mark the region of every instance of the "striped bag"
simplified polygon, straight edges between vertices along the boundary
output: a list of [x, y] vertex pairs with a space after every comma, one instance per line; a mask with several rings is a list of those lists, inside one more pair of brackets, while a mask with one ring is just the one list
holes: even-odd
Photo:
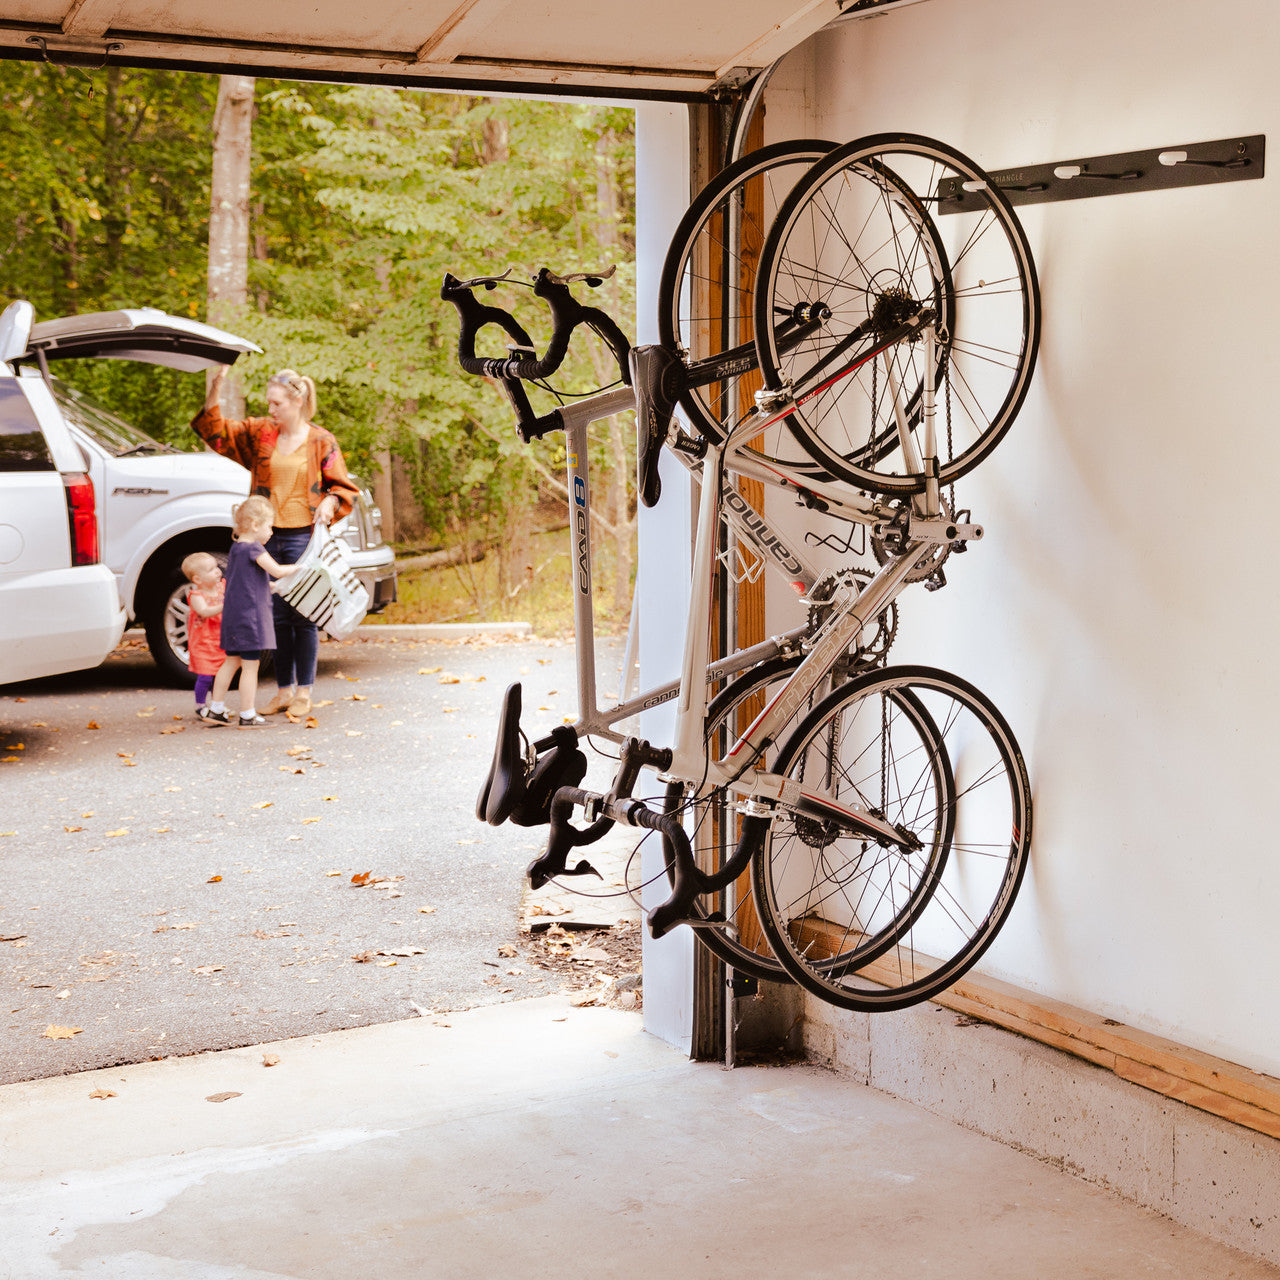
[[307, 547], [297, 562], [298, 569], [288, 577], [273, 582], [272, 590], [335, 639], [345, 639], [362, 621], [371, 602], [368, 593], [353, 571], [345, 544], [336, 539], [325, 524], [316, 524]]

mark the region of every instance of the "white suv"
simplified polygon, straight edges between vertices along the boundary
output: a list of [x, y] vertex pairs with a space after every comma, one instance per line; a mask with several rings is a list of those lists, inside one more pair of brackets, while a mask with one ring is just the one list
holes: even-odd
[[30, 303], [16, 302], [0, 316], [0, 684], [94, 667], [118, 644], [126, 620], [112, 572], [99, 561], [99, 528], [95, 489], [82, 456], [46, 385], [13, 376], [5, 362], [24, 351], [33, 318]]
[[[150, 649], [160, 668], [175, 679], [187, 680], [186, 627], [186, 581], [179, 566], [186, 555], [200, 549], [224, 558], [231, 541], [232, 509], [249, 493], [250, 473], [239, 464], [210, 450], [188, 453], [161, 444], [50, 374], [50, 365], [64, 359], [111, 358], [135, 360], [195, 371], [232, 363], [241, 354], [260, 350], [253, 343], [212, 327], [147, 308], [66, 317], [33, 325], [26, 348], [18, 358], [21, 385], [44, 388], [69, 426], [99, 495], [98, 516], [103, 560], [115, 576], [121, 603], [145, 629]], [[396, 598], [394, 552], [381, 539], [381, 514], [364, 487], [352, 514], [333, 528], [352, 549], [353, 565], [377, 611]]]

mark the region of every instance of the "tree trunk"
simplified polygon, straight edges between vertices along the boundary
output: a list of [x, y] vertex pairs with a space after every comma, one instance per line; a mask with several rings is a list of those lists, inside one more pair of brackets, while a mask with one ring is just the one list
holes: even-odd
[[[225, 323], [247, 304], [251, 154], [251, 136], [255, 78], [236, 74], [220, 76], [218, 100], [213, 123], [213, 154], [208, 259], [207, 312], [211, 324]], [[235, 418], [244, 416], [243, 387], [234, 377], [227, 379], [223, 410]]]

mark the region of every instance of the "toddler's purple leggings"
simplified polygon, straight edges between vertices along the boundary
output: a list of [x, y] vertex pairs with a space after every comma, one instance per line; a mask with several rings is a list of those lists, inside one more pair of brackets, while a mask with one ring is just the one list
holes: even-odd
[[206, 702], [214, 682], [214, 676], [209, 674], [197, 674], [194, 689], [195, 704], [202, 707]]

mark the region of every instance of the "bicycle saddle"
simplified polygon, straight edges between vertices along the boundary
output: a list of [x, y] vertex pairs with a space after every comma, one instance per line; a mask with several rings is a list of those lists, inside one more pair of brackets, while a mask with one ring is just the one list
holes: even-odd
[[521, 683], [517, 681], [506, 689], [499, 718], [497, 739], [492, 765], [479, 794], [476, 807], [476, 818], [497, 827], [509, 818], [526, 795], [524, 760], [520, 748]]
[[644, 506], [653, 507], [658, 502], [661, 490], [658, 462], [675, 407], [680, 382], [677, 372], [683, 369], [680, 359], [661, 345], [648, 345], [631, 349], [629, 353], [631, 380], [635, 392], [637, 435], [637, 489]]

